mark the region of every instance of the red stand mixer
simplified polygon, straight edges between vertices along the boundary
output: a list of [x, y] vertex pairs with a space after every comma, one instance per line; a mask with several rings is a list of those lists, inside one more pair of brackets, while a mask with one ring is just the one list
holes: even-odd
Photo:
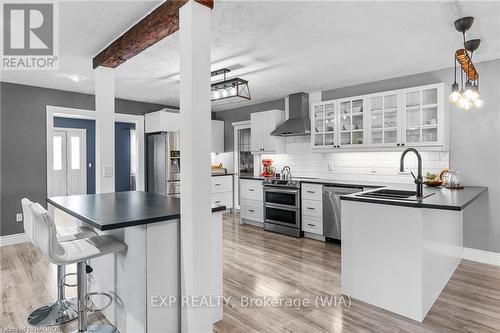
[[272, 160], [270, 159], [264, 159], [261, 161], [262, 165], [262, 170], [263, 170], [261, 174], [262, 177], [273, 177], [274, 175], [274, 171], [272, 165]]

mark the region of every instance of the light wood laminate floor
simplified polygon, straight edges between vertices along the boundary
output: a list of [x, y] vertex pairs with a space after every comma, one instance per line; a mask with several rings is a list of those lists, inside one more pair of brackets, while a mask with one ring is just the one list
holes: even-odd
[[[298, 239], [268, 232], [254, 226], [240, 225], [238, 216], [225, 215], [223, 224], [224, 238], [224, 296], [229, 299], [224, 309], [224, 319], [215, 325], [214, 332], [305, 332], [406, 332], [410, 333], [431, 332], [469, 332], [500, 333], [500, 267], [481, 264], [464, 260], [455, 273], [422, 324], [355, 300], [351, 303], [317, 307], [314, 303], [316, 297], [329, 298], [337, 295], [337, 303], [349, 299], [340, 297], [340, 246], [304, 238]], [[0, 331], [27, 329], [26, 318], [31, 310], [56, 297], [55, 268], [30, 243], [2, 247], [0, 251]], [[246, 306], [249, 300], [262, 300], [266, 297], [284, 300], [310, 299], [311, 304], [299, 308], [292, 306]], [[64, 332], [76, 329], [76, 320], [58, 330]], [[69, 295], [74, 295], [74, 288], [67, 288]]]
[[[227, 216], [224, 220], [224, 297], [230, 297], [229, 306], [224, 309], [224, 319], [215, 325], [215, 332], [302, 332], [306, 333], [321, 332], [406, 332], [410, 333], [431, 332], [467, 332], [500, 333], [500, 267], [463, 260], [457, 270], [423, 322], [419, 323], [353, 299], [350, 306], [336, 306], [317, 307], [313, 305], [299, 309], [288, 307], [252, 307], [242, 306], [241, 297], [249, 297], [262, 298], [266, 296], [274, 296], [278, 298], [307, 298], [313, 300], [318, 296], [322, 297], [339, 295], [340, 291], [341, 249], [339, 245], [302, 238], [298, 239], [268, 232], [254, 226], [240, 225], [238, 215], [233, 218]], [[249, 303], [244, 299], [243, 306]]]

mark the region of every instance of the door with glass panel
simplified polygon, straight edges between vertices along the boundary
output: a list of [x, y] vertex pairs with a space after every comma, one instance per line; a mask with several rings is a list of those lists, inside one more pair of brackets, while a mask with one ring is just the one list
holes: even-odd
[[420, 87], [405, 89], [402, 92], [402, 112], [403, 116], [402, 123], [402, 138], [407, 146], [433, 146], [442, 144], [444, 116], [443, 107], [443, 84], [436, 84]]
[[400, 124], [401, 114], [400, 102], [401, 90], [393, 91], [370, 95], [368, 99], [369, 121], [369, 142], [370, 146], [401, 146], [401, 128]]
[[50, 196], [60, 196], [82, 194], [86, 194], [87, 190], [86, 181], [86, 130], [82, 129], [71, 129], [57, 128], [53, 131], [52, 144], [52, 174]]
[[336, 101], [327, 101], [325, 102], [317, 103], [313, 104], [312, 109], [311, 121], [312, 133], [311, 142], [313, 148], [334, 148], [338, 147], [337, 124], [337, 105]]
[[365, 144], [364, 126], [365, 120], [364, 113], [365, 115], [365, 101], [363, 97], [356, 97], [348, 99], [343, 99], [339, 101], [339, 109], [340, 139], [339, 141], [340, 147], [346, 147], [361, 146]]
[[235, 209], [240, 209], [239, 177], [254, 177], [254, 168], [255, 164], [254, 157], [252, 153], [252, 136], [252, 131], [250, 122], [241, 122], [239, 123], [234, 123], [234, 164], [235, 168], [234, 181], [234, 196], [233, 200]]

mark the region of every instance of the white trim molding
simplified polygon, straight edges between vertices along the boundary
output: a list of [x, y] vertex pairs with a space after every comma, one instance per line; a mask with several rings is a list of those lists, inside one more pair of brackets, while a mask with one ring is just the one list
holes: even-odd
[[24, 233], [18, 233], [16, 234], [8, 235], [0, 237], [0, 247], [11, 245], [19, 244], [29, 242], [28, 236]]
[[[54, 106], [50, 105], [46, 105], [46, 133], [47, 155], [47, 196], [51, 196], [52, 190], [52, 151], [53, 147], [51, 134], [54, 128], [53, 123], [53, 118], [58, 116], [60, 117], [82, 119], [96, 120], [96, 112], [93, 110], [89, 110]], [[138, 142], [138, 163], [137, 184], [136, 189], [139, 191], [145, 191], [145, 153], [144, 130], [144, 115], [134, 115], [114, 113], [114, 122], [127, 122], [134, 123], [136, 127]], [[96, 139], [95, 143], [97, 148], [98, 142], [96, 133]], [[97, 169], [96, 171], [96, 190], [97, 188]]]
[[249, 120], [244, 120], [246, 121], [242, 121], [232, 122], [232, 126], [249, 126], [251, 125], [251, 121]]
[[500, 266], [500, 253], [481, 250], [469, 248], [463, 248], [463, 253], [462, 258], [468, 260], [493, 265]]

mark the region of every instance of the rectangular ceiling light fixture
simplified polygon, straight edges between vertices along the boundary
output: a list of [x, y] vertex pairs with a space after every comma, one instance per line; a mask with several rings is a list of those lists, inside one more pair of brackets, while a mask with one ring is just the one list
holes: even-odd
[[231, 71], [226, 68], [214, 71], [211, 74], [212, 77], [216, 76], [223, 75], [223, 80], [215, 82], [211, 84], [211, 100], [214, 101], [231, 98], [234, 99], [245, 99], [250, 100], [251, 98], [248, 81], [238, 77], [229, 79], [226, 78], [226, 74]]

